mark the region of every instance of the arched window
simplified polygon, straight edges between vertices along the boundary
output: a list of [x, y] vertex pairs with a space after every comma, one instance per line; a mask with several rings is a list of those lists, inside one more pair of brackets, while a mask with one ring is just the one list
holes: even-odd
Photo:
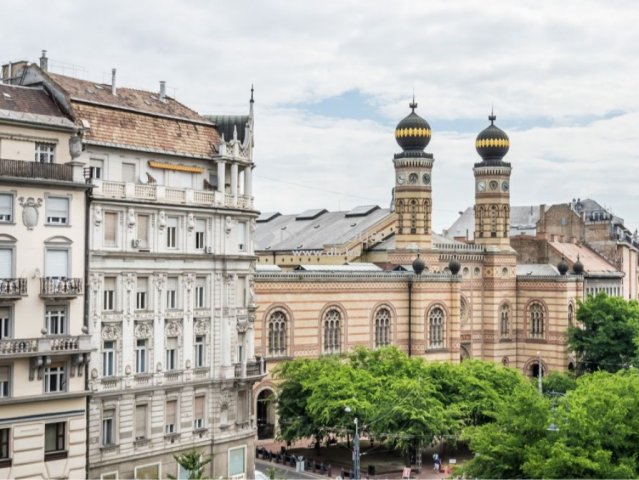
[[508, 237], [510, 228], [509, 227], [509, 208], [507, 205], [503, 206], [503, 223], [504, 221], [503, 230], [503, 237]]
[[505, 304], [500, 307], [500, 337], [506, 338], [510, 336], [509, 327], [509, 306]]
[[411, 200], [411, 205], [410, 209], [411, 217], [411, 228], [410, 233], [413, 234], [417, 233], [416, 223], [417, 217], [417, 204], [416, 200]]
[[444, 348], [445, 328], [445, 316], [443, 310], [439, 307], [434, 307], [429, 314], [429, 337], [428, 342], [429, 348]]
[[391, 314], [388, 308], [382, 308], [377, 311], [375, 318], [375, 347], [382, 347], [386, 346], [390, 344], [390, 336], [391, 318]]
[[267, 328], [268, 332], [268, 354], [272, 356], [285, 356], [287, 353], [287, 325], [288, 323], [286, 315], [283, 311], [277, 310], [270, 315]]
[[574, 327], [574, 307], [572, 303], [569, 303], [568, 306], [568, 326], [570, 327]]
[[324, 316], [324, 353], [332, 354], [341, 353], [341, 314], [337, 309], [333, 308], [328, 310]]
[[460, 301], [460, 325], [463, 326], [467, 324], [468, 320], [468, 305], [465, 299], [465, 298], [462, 297]]
[[534, 303], [529, 306], [530, 334], [530, 338], [544, 338], [544, 310], [542, 305], [538, 303]]
[[497, 206], [495, 205], [491, 205], [490, 208], [491, 230], [491, 237], [496, 237], [497, 235]]

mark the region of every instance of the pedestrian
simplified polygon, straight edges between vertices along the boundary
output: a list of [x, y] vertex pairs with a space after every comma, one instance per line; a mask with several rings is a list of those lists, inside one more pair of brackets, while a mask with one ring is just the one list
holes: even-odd
[[436, 453], [434, 453], [432, 457], [433, 458], [434, 466], [433, 470], [438, 471], [439, 469], [439, 455]]

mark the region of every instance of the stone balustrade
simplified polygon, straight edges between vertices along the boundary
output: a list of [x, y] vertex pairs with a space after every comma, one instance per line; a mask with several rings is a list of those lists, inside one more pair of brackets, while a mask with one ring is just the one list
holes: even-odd
[[69, 336], [63, 335], [61, 336], [46, 336], [38, 338], [6, 339], [0, 341], [0, 357], [19, 356], [50, 355], [54, 355], [78, 353], [91, 351], [90, 340], [90, 335]]

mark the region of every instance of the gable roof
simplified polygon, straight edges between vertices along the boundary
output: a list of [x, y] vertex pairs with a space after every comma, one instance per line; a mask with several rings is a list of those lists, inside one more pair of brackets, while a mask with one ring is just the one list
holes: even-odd
[[579, 259], [584, 267], [584, 272], [591, 276], [623, 276], [623, 273], [621, 272], [594, 251], [586, 246], [580, 244], [551, 241], [547, 243], [554, 251], [565, 258], [570, 267]]
[[5, 84], [0, 84], [0, 119], [4, 119], [14, 121], [42, 124], [69, 129], [75, 128], [74, 124], [68, 119], [44, 89], [18, 86]]

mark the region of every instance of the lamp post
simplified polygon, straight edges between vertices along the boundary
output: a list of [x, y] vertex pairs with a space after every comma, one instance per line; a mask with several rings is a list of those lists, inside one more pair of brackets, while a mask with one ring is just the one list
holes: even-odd
[[[354, 419], [355, 430], [355, 434], [353, 438], [353, 480], [360, 480], [360, 445], [358, 427], [358, 419], [356, 416]], [[350, 413], [351, 411], [351, 407], [345, 407], [345, 412]]]
[[543, 394], [542, 379], [542, 369], [541, 356], [539, 351], [537, 352], [538, 366], [538, 390], [540, 394]]

